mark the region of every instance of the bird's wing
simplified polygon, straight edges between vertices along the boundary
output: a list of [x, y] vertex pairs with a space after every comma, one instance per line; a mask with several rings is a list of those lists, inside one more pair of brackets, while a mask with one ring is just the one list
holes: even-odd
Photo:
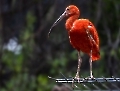
[[87, 27], [86, 32], [90, 40], [91, 42], [92, 40], [92, 44], [93, 43], [98, 46], [99, 46], [99, 41], [97, 32], [94, 26], [92, 25], [93, 26], [88, 25], [88, 29]]
[[[99, 40], [97, 32], [94, 26], [93, 25], [91, 26], [88, 25], [88, 29], [87, 27], [86, 32], [88, 36], [88, 37], [92, 44], [92, 51], [93, 49], [92, 59], [93, 61], [99, 59], [100, 58], [99, 45]], [[90, 54], [89, 53], [89, 55], [90, 55]]]

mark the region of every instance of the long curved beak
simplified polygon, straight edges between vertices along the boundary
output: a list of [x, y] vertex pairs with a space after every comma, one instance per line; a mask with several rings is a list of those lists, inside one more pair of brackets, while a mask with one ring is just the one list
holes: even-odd
[[51, 27], [48, 33], [48, 37], [49, 37], [52, 29], [54, 27], [66, 16], [66, 10], [54, 23]]

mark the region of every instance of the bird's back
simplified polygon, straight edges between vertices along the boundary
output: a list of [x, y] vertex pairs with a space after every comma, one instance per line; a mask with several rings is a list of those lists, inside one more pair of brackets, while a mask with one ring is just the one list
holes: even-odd
[[99, 39], [98, 34], [93, 24], [87, 19], [79, 19], [75, 21], [74, 20], [73, 26], [72, 26], [70, 31], [68, 32], [69, 34], [70, 43], [71, 43], [73, 47], [79, 51], [81, 51], [87, 53], [89, 56], [90, 54], [91, 49], [92, 51], [92, 60], [95, 61], [93, 60], [98, 60], [100, 58], [99, 47]]

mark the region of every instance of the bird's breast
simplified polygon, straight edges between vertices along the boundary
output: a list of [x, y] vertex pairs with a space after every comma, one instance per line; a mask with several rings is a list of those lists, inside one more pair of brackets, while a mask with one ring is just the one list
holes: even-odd
[[91, 44], [87, 35], [84, 28], [82, 28], [78, 30], [76, 28], [74, 31], [74, 29], [70, 31], [69, 32], [69, 36], [70, 42], [73, 47], [79, 51], [81, 50], [82, 51], [86, 53], [90, 50]]
[[[89, 37], [86, 31], [88, 29], [89, 23], [92, 23], [88, 20], [86, 19], [82, 19], [80, 20], [76, 20], [73, 24], [73, 25], [71, 29], [68, 33], [69, 33], [69, 37], [71, 45], [76, 49], [79, 51], [85, 52], [86, 53], [90, 55], [90, 52], [92, 49], [93, 53], [94, 54], [99, 56], [99, 41], [97, 37], [98, 37], [96, 30], [94, 27], [93, 25], [93, 27], [90, 31], [92, 36], [94, 39], [95, 43], [93, 43], [93, 42]], [[96, 60], [98, 58], [97, 56]]]

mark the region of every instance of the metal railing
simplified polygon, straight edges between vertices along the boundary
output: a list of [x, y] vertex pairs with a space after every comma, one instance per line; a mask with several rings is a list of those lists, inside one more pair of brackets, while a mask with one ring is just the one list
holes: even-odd
[[[88, 78], [90, 77], [86, 78], [82, 77], [83, 78], [75, 79], [71, 77], [69, 78], [65, 77], [62, 73], [63, 78], [58, 79], [60, 78], [53, 78], [49, 76], [47, 77], [53, 80], [57, 83], [63, 83], [61, 84], [65, 83], [69, 83], [73, 84], [73, 82], [75, 87], [74, 91], [120, 91], [120, 78], [117, 78], [113, 76], [110, 78], [106, 78], [102, 76], [101, 78]], [[70, 91], [72, 91], [71, 89]]]

